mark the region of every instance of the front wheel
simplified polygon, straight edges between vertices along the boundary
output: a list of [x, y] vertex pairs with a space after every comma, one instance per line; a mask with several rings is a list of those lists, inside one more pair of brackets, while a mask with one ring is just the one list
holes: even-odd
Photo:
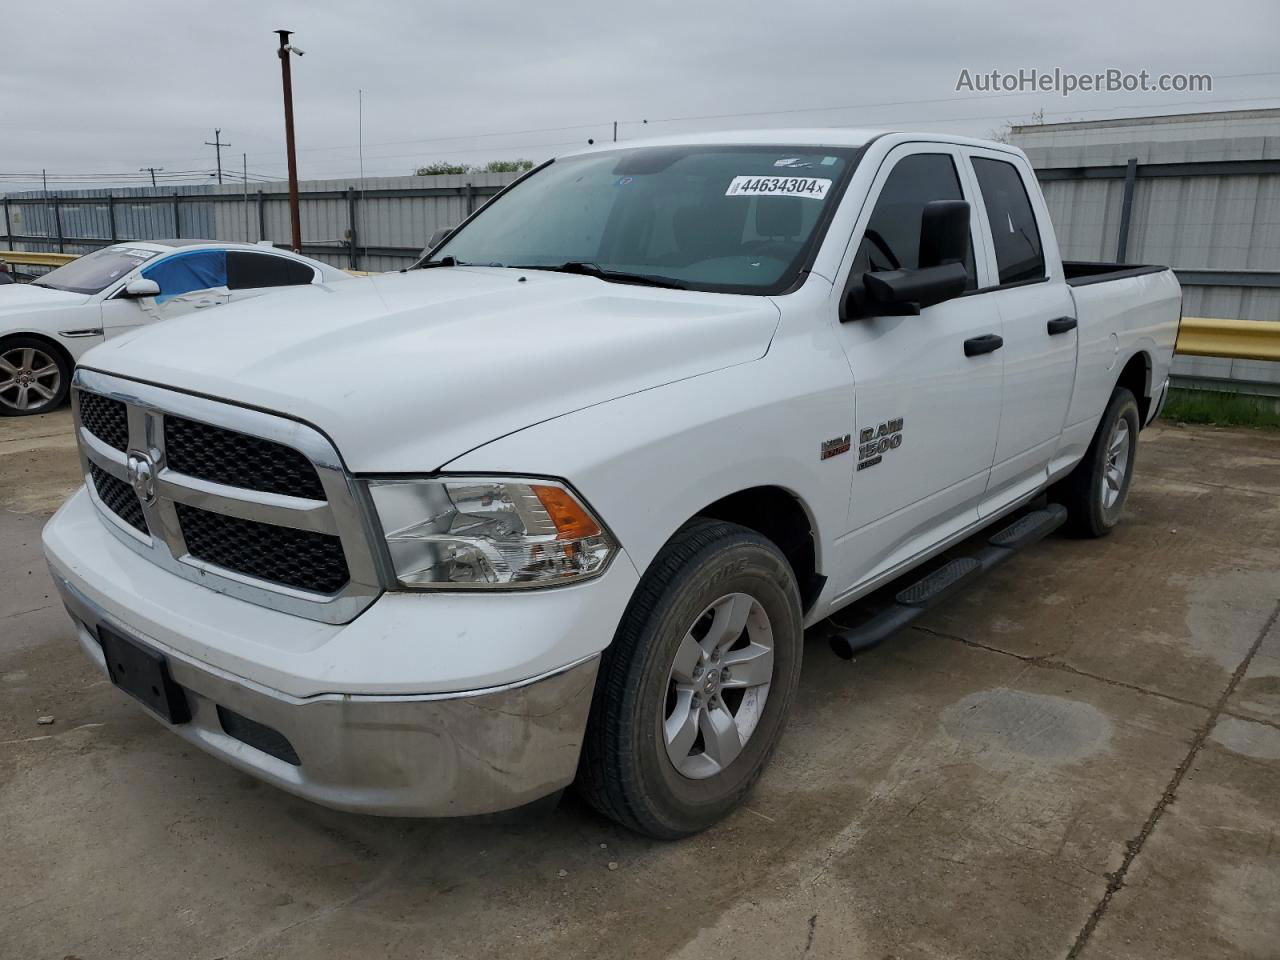
[[1079, 536], [1100, 537], [1108, 534], [1118, 522], [1129, 490], [1135, 465], [1139, 427], [1139, 410], [1133, 394], [1127, 388], [1117, 387], [1100, 421], [1091, 445], [1084, 458], [1058, 486], [1057, 497], [1067, 508], [1070, 529]]
[[70, 366], [61, 353], [37, 337], [15, 336], [0, 340], [0, 416], [23, 416], [44, 413], [56, 408], [65, 400], [70, 384]]
[[659, 839], [675, 839], [706, 829], [737, 805], [760, 776], [780, 736], [799, 679], [803, 624], [797, 587], [788, 561], [771, 541], [739, 525], [702, 519], [682, 528], [664, 547], [642, 580], [601, 665], [579, 771], [578, 790], [601, 812], [633, 830]]

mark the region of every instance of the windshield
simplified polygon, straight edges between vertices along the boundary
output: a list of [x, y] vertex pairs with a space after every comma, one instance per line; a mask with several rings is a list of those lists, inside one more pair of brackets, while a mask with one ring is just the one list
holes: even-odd
[[104, 248], [79, 258], [36, 279], [32, 284], [74, 293], [96, 294], [143, 263], [160, 254], [150, 250], [122, 245]]
[[626, 282], [626, 274], [694, 289], [764, 294], [781, 292], [792, 285], [813, 245], [818, 242], [854, 162], [854, 149], [756, 146], [684, 146], [613, 151], [558, 160], [511, 188], [432, 254], [427, 262], [553, 269], [565, 267]]

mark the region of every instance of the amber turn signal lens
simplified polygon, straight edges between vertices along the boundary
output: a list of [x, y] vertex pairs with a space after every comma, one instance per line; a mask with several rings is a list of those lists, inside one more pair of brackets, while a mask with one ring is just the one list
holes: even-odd
[[557, 530], [557, 540], [577, 540], [600, 535], [602, 531], [596, 522], [571, 495], [561, 488], [534, 484], [530, 486], [552, 520]]

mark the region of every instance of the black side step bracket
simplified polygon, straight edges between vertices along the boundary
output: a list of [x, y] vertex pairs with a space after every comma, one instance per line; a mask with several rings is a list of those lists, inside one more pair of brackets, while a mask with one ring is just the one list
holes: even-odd
[[899, 590], [884, 608], [856, 626], [838, 628], [828, 637], [834, 653], [849, 660], [859, 651], [878, 644], [909, 624], [927, 610], [971, 582], [978, 576], [1008, 560], [1018, 551], [1039, 541], [1063, 524], [1067, 518], [1066, 509], [1059, 504], [1050, 504], [1043, 508], [1026, 513], [992, 534], [967, 556], [951, 559], [925, 576]]

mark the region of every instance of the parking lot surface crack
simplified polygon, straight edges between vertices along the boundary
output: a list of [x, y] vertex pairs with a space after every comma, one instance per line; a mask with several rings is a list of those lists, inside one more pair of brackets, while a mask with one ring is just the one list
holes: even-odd
[[927, 635], [960, 643], [967, 646], [1008, 657], [1033, 666], [1069, 673], [1084, 678], [1198, 709], [1208, 711], [1212, 709], [1211, 705], [1190, 700], [1134, 684], [1079, 669], [1061, 660], [1055, 658], [1053, 654], [1036, 656], [1020, 654], [954, 634], [919, 626], [911, 628]]
[[1175, 796], [1181, 783], [1225, 709], [1226, 704], [1243, 678], [1267, 634], [1280, 616], [1280, 601], [1275, 607], [1221, 693], [1203, 725], [1197, 731], [1185, 756], [1176, 769], [1166, 789], [1154, 806], [1136, 837], [1126, 843], [1126, 852], [1119, 868], [1110, 876], [1104, 892], [1066, 956], [1066, 960], [1076, 960], [1086, 947], [1094, 931], [1104, 916], [1114, 896], [1123, 886], [1129, 870]]

